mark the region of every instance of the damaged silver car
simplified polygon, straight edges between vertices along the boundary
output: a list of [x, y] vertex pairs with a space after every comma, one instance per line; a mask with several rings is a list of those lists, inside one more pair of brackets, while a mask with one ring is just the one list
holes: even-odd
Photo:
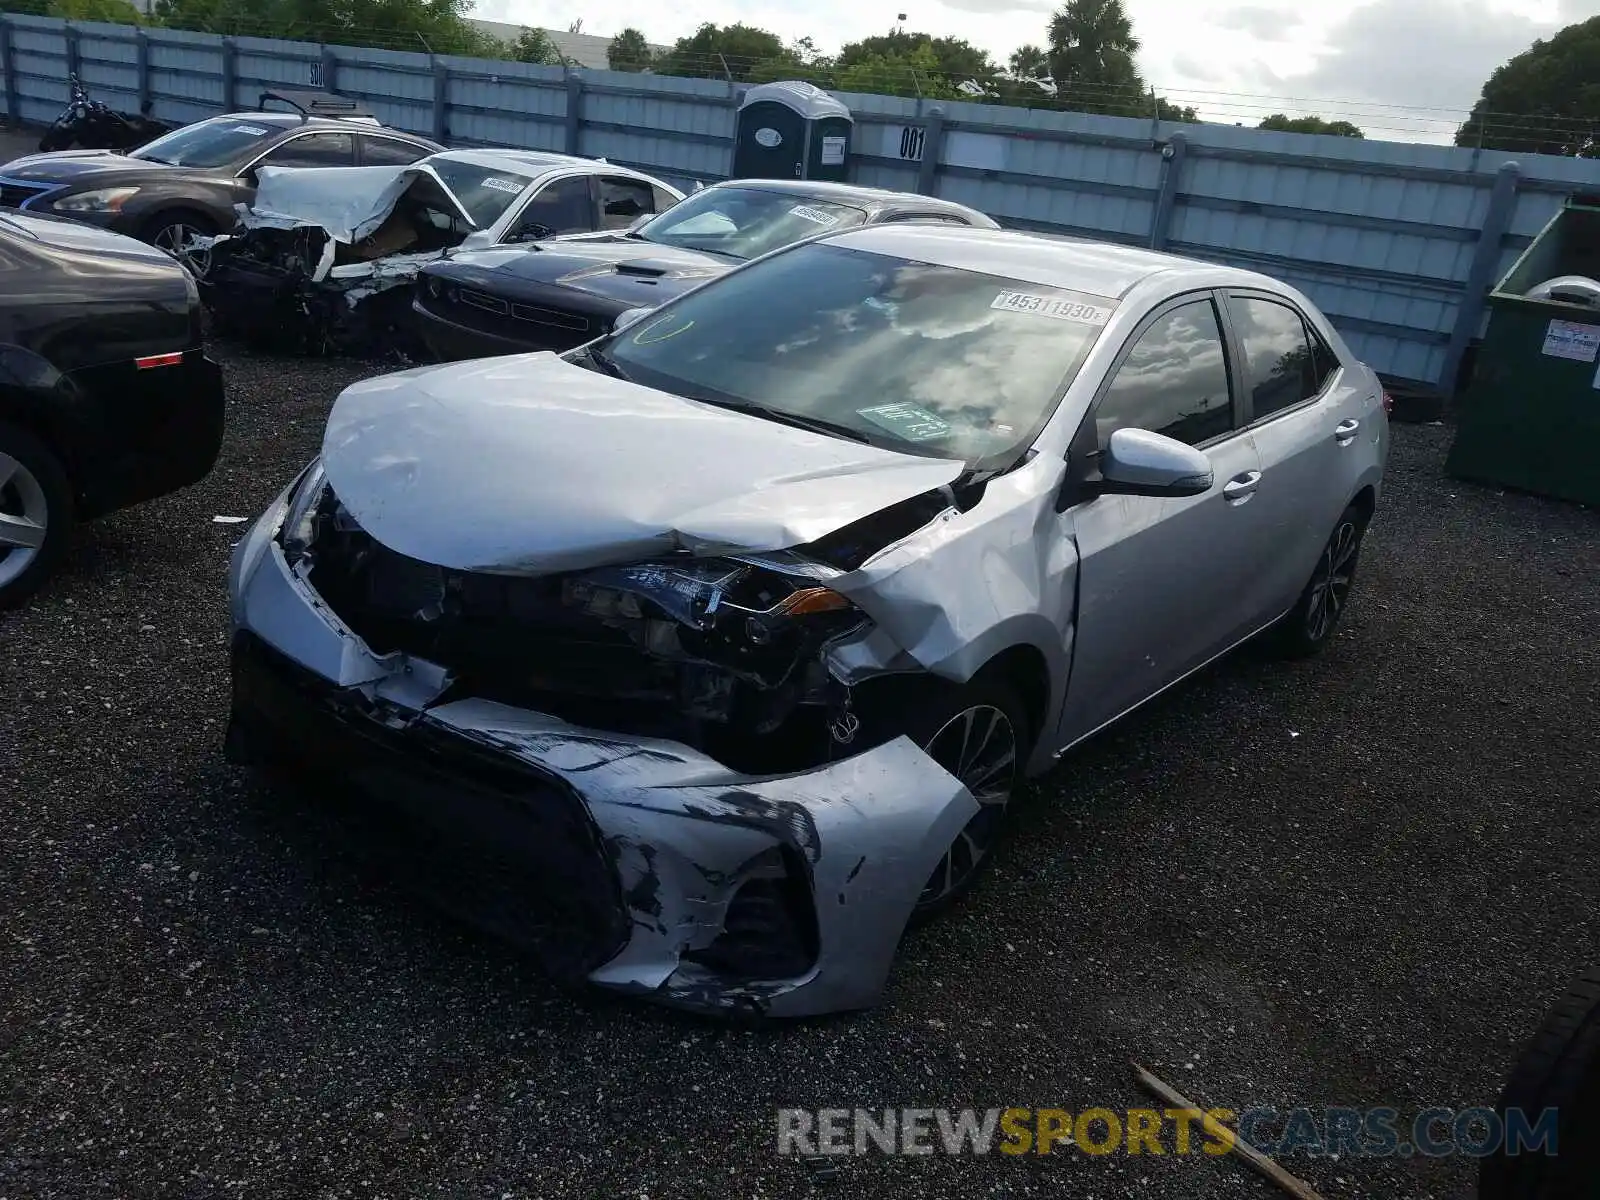
[[404, 846], [405, 877], [460, 911], [537, 949], [556, 976], [708, 1011], [795, 1016], [876, 1004], [907, 923], [949, 905], [988, 864], [1014, 791], [1073, 744], [1258, 633], [1295, 656], [1327, 645], [1345, 608], [1387, 457], [1387, 422], [1381, 385], [1303, 295], [1265, 276], [1148, 252], [995, 231], [894, 225], [846, 231], [782, 250], [686, 294], [587, 347], [414, 369], [351, 386], [332, 409], [321, 453], [237, 546], [231, 569], [234, 698], [229, 750], [335, 805], [360, 806]]
[[239, 229], [206, 242], [208, 266], [201, 279], [202, 295], [219, 331], [279, 352], [316, 353], [408, 349], [411, 288], [421, 267], [459, 249], [485, 249], [567, 235], [618, 229], [675, 205], [684, 195], [671, 185], [636, 171], [597, 160], [533, 151], [488, 149], [443, 151], [407, 165], [330, 168], [261, 168], [255, 201], [238, 209]]

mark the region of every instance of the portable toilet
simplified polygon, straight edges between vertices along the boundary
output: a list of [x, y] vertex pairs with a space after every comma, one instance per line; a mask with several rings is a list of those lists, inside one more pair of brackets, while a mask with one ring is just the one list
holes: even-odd
[[733, 169], [733, 178], [804, 179], [846, 181], [854, 120], [848, 107], [829, 93], [807, 82], [794, 81], [756, 85], [747, 89], [739, 107]]

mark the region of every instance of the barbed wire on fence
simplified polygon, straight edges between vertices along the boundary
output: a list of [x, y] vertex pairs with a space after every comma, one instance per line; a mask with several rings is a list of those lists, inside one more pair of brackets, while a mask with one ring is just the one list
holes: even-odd
[[[669, 51], [656, 57], [648, 74], [722, 80], [731, 84], [799, 79], [848, 93], [879, 93], [950, 103], [965, 101], [1038, 110], [1181, 120], [1191, 115], [1202, 123], [1255, 127], [1272, 116], [1349, 123], [1370, 137], [1400, 140], [1449, 136], [1470, 125], [1472, 141], [1490, 147], [1498, 141], [1534, 141], [1583, 147], [1600, 143], [1600, 122], [1574, 114], [1486, 111], [1439, 105], [1406, 105], [1356, 99], [1263, 94], [1184, 87], [1051, 81], [1002, 73], [978, 77], [889, 63], [837, 64], [747, 59], [711, 53]], [[421, 32], [341, 24], [300, 23], [287, 29], [279, 22], [240, 14], [215, 27], [186, 30], [232, 37], [253, 37], [333, 48], [370, 48], [432, 55], [435, 49]], [[509, 60], [515, 44], [477, 30], [477, 40], [458, 57], [466, 57], [499, 41]], [[540, 64], [582, 70], [582, 65], [568, 59]]]

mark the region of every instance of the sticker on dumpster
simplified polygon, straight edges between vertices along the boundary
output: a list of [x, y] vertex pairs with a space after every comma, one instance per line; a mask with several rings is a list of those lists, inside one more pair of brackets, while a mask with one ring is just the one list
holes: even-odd
[[1600, 351], [1600, 326], [1582, 324], [1552, 319], [1547, 329], [1542, 350], [1544, 355], [1584, 362], [1595, 362]]

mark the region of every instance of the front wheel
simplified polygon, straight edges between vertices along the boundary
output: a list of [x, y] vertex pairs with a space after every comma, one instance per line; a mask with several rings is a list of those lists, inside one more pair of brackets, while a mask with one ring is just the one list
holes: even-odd
[[1331, 641], [1349, 602], [1369, 517], [1361, 507], [1350, 505], [1341, 514], [1295, 607], [1285, 616], [1272, 633], [1274, 648], [1285, 657], [1300, 658], [1315, 654]]
[[65, 552], [70, 534], [72, 495], [65, 469], [49, 448], [27, 430], [0, 421], [0, 609], [16, 607], [40, 587]]
[[209, 220], [197, 214], [183, 213], [170, 213], [153, 218], [144, 231], [144, 240], [171, 255], [187, 268], [197, 280], [203, 280], [209, 271], [212, 253], [208, 245], [201, 245], [216, 234], [216, 229]]

